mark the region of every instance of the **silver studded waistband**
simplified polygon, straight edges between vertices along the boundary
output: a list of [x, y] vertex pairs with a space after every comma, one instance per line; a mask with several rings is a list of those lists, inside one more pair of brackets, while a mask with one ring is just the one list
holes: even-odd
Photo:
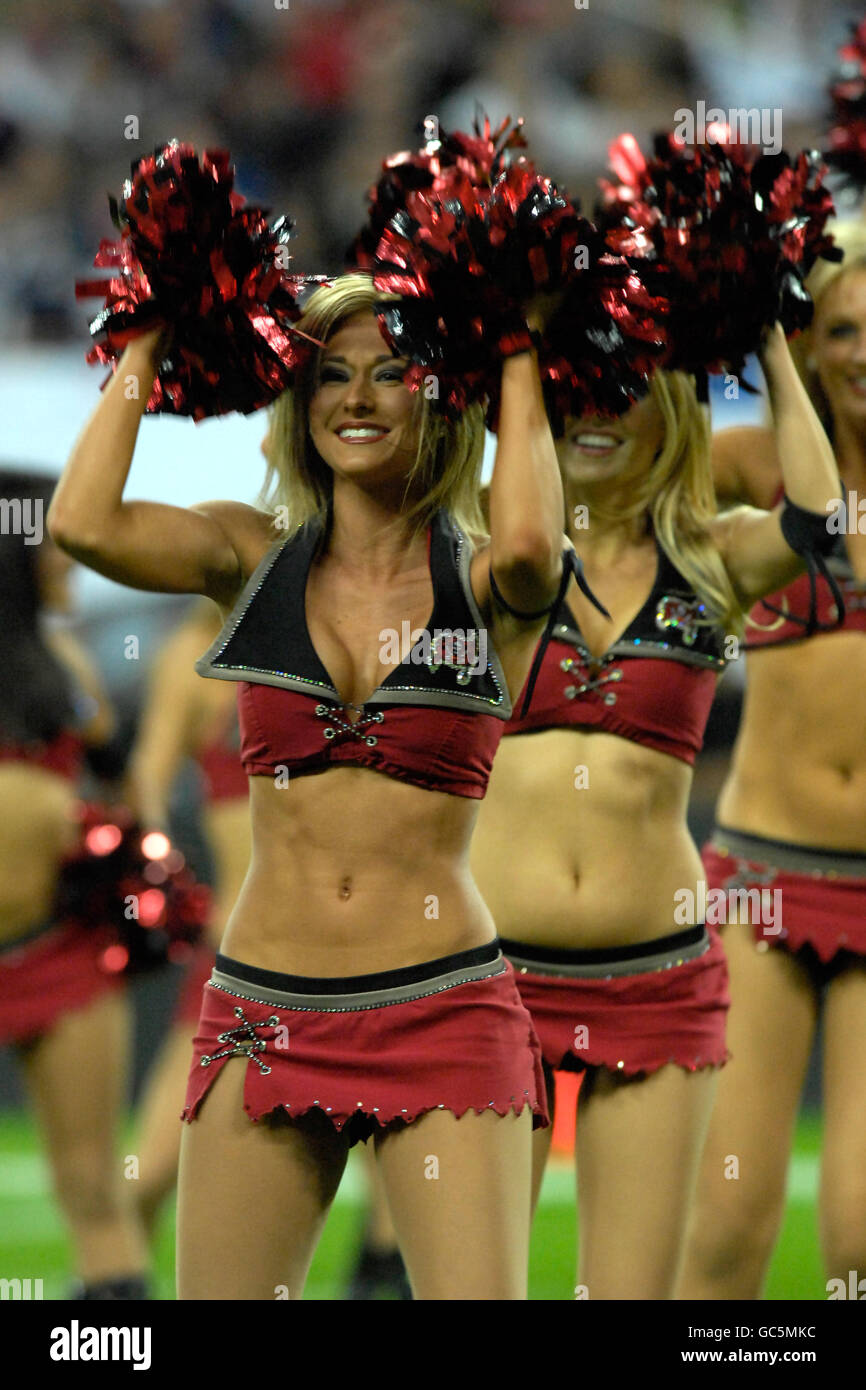
[[831, 875], [835, 877], [866, 878], [866, 854], [841, 852], [781, 842], [717, 826], [709, 844], [719, 854], [794, 873], [814, 875]]
[[591, 979], [634, 976], [670, 969], [703, 955], [710, 949], [710, 940], [706, 928], [701, 938], [694, 942], [660, 952], [652, 950], [653, 942], [647, 942], [647, 954], [629, 959], [612, 959], [588, 962], [542, 962], [532, 957], [532, 947], [528, 945], [517, 954], [509, 945], [507, 957], [516, 971], [559, 978], [584, 978]]
[[332, 1012], [349, 1012], [384, 1007], [423, 998], [471, 981], [478, 981], [503, 974], [507, 968], [501, 952], [494, 961], [466, 967], [410, 984], [352, 994], [325, 994], [315, 995], [277, 990], [214, 970], [208, 983], [212, 987], [240, 999], [295, 1011]]

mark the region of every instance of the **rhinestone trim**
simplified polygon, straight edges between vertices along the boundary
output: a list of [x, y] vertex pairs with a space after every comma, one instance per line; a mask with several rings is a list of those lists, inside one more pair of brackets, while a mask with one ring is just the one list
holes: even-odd
[[[274, 1004], [273, 1000], [266, 1000], [228, 989], [212, 980], [207, 982], [207, 987], [218, 990], [231, 998], [235, 998], [272, 1008], [282, 1006], [285, 1012], [335, 1013], [353, 1013], [394, 1006], [433, 996], [466, 983], [475, 983], [502, 975], [505, 971], [505, 967], [501, 959], [499, 963], [494, 962], [489, 972], [482, 975], [474, 975], [465, 980], [459, 979], [425, 990], [419, 985], [419, 992], [406, 996], [402, 996], [397, 1000], [382, 1000], [366, 1005], [362, 1004], [349, 1007], [306, 1007], [302, 1004], [281, 1006]], [[265, 1026], [261, 1024], [253, 1026]]]

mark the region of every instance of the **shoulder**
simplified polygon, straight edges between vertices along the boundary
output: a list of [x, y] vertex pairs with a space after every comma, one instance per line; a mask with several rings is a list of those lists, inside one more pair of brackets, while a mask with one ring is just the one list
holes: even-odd
[[717, 549], [724, 555], [731, 539], [735, 536], [740, 536], [751, 527], [766, 521], [767, 509], [759, 508], [745, 504], [740, 504], [729, 508], [707, 522], [707, 532]]
[[716, 493], [720, 504], [744, 502], [765, 510], [772, 509], [781, 483], [781, 471], [774, 432], [768, 427], [737, 427], [715, 433], [712, 440], [712, 465]]
[[[190, 510], [216, 523], [224, 533], [237, 558], [240, 570], [236, 590], [240, 591], [269, 549], [278, 541], [285, 538], [285, 531], [278, 530], [275, 515], [250, 505], [234, 501], [217, 500], [204, 502], [193, 505]], [[223, 606], [231, 596], [227, 594]]]

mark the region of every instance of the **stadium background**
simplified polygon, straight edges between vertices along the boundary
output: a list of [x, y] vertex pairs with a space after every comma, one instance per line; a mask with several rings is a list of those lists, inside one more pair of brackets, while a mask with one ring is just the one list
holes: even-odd
[[[0, 23], [0, 463], [58, 472], [96, 396], [101, 375], [83, 364], [88, 308], [74, 302], [73, 281], [88, 272], [100, 238], [111, 235], [106, 194], [118, 192], [130, 162], [171, 137], [231, 150], [241, 192], [298, 221], [294, 269], [335, 271], [364, 211], [364, 195], [385, 153], [419, 144], [423, 118], [434, 114], [444, 129], [469, 126], [477, 102], [494, 118], [523, 115], [535, 161], [591, 208], [607, 142], [626, 129], [645, 144], [655, 129], [671, 129], [679, 107], [782, 107], [784, 148], [821, 143], [826, 78], [855, 7], [798, 0], [590, 0], [583, 9], [571, 0], [283, 0], [63, 0], [60, 6], [5, 0]], [[203, 423], [161, 418], [144, 423], [128, 493], [185, 505], [216, 496], [254, 501], [262, 479], [262, 415]], [[69, 1253], [9, 1053], [0, 1050], [0, 1267], [44, 1277], [46, 1297], [63, 1296]], [[97, 660], [131, 740], [150, 662], [188, 601], [138, 593], [79, 570], [75, 627]], [[813, 1058], [791, 1174], [787, 1222], [768, 1293], [783, 1298], [824, 1297], [815, 1232], [816, 1157], [820, 1141], [820, 1080]], [[533, 1241], [532, 1297], [568, 1298], [573, 1286], [573, 1185], [565, 1153], [549, 1175]], [[697, 840], [707, 833], [738, 715], [743, 670], [736, 662], [722, 683], [696, 776], [691, 818]], [[359, 1175], [350, 1169], [311, 1276], [307, 1297], [336, 1297], [362, 1215]], [[135, 980], [136, 1048], [133, 1098], [169, 1016], [178, 973], [170, 966], [162, 975]], [[203, 876], [210, 871], [197, 829], [198, 782], [190, 767], [178, 783], [174, 807], [178, 837]], [[759, 420], [762, 400], [744, 394], [732, 402], [714, 392], [713, 427]], [[166, 1213], [159, 1263], [160, 1296], [172, 1297], [171, 1212]], [[131, 633], [139, 638], [139, 658], [125, 658]]]

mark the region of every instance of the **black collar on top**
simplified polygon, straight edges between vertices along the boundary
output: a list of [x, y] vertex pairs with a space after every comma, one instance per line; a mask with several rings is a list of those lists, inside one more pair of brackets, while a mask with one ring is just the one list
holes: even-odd
[[[339, 694], [313, 645], [306, 622], [305, 599], [308, 574], [323, 533], [322, 522], [314, 519], [268, 551], [246, 586], [217, 639], [195, 665], [200, 676], [250, 682], [294, 690], [341, 704]], [[443, 643], [442, 662], [432, 653], [430, 663], [413, 659], [417, 647], [393, 669], [364, 705], [402, 704], [449, 707], [492, 714], [507, 720], [511, 714], [511, 703], [502, 667], [488, 637], [486, 669], [460, 664], [460, 646]], [[427, 630], [432, 638], [437, 631], [469, 634], [484, 631], [484, 621], [473, 596], [469, 580], [471, 549], [463, 535], [443, 509], [436, 513], [430, 525], [430, 568], [434, 600]]]
[[652, 587], [643, 605], [624, 631], [611, 643], [603, 655], [595, 657], [589, 652], [575, 616], [564, 597], [559, 606], [553, 631], [554, 636], [571, 644], [592, 664], [601, 664], [611, 658], [638, 657], [673, 659], [690, 664], [721, 669], [726, 663], [722, 655], [724, 634], [707, 616], [705, 607], [656, 539], [657, 567]]

